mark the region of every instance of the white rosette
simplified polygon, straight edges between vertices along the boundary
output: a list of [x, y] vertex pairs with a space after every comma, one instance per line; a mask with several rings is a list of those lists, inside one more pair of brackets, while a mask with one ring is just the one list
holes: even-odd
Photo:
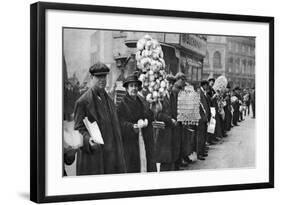
[[164, 81], [166, 77], [165, 67], [166, 65], [164, 59], [162, 48], [157, 40], [153, 39], [149, 35], [145, 35], [144, 37], [137, 42], [137, 49], [136, 56], [137, 66], [139, 70], [143, 73], [139, 76], [139, 80], [143, 81], [143, 89], [148, 90], [149, 94], [146, 101], [152, 102], [156, 102], [160, 99], [161, 101], [166, 94], [166, 85]]

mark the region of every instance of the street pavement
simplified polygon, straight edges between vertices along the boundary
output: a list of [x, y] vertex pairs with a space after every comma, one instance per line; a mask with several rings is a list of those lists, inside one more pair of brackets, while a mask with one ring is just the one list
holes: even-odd
[[256, 145], [255, 140], [255, 119], [253, 119], [249, 116], [246, 116], [244, 121], [240, 122], [238, 126], [233, 127], [227, 134], [229, 135], [222, 139], [218, 144], [210, 146], [209, 150], [208, 155], [204, 160], [198, 160], [188, 165], [189, 166], [184, 169], [187, 170], [210, 169], [229, 168], [254, 167], [255, 167], [255, 150]]
[[[189, 164], [188, 167], [184, 168], [186, 170], [212, 169], [234, 168], [249, 167], [255, 167], [255, 133], [255, 119], [253, 119], [249, 116], [246, 116], [244, 121], [240, 122], [238, 126], [233, 127], [228, 133], [228, 136], [222, 139], [218, 144], [210, 146], [207, 157], [203, 160], [198, 160]], [[76, 172], [75, 168], [76, 164], [76, 159], [73, 164], [69, 166], [65, 165], [66, 172], [70, 176], [76, 175]]]

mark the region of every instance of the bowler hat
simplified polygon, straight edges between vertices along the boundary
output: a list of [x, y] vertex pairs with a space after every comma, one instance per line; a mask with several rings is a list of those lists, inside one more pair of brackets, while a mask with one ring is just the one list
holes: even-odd
[[215, 78], [209, 78], [208, 81], [210, 82], [211, 81], [215, 82]]
[[202, 86], [210, 84], [207, 82], [209, 81], [204, 80], [202, 80], [200, 84]]
[[241, 87], [237, 86], [233, 89], [236, 90], [240, 90], [240, 88]]
[[109, 69], [105, 64], [101, 63], [95, 63], [94, 65], [89, 68], [89, 71], [92, 76], [101, 76], [106, 75], [108, 74], [110, 70]]
[[130, 75], [124, 80], [123, 85], [123, 87], [127, 87], [129, 83], [134, 82], [138, 83], [138, 86], [141, 87], [142, 83], [140, 80], [139, 81], [136, 75]]

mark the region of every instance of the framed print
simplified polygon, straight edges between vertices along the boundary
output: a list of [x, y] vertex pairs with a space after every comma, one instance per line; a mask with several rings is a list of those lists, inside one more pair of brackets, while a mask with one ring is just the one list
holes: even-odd
[[31, 122], [30, 126], [31, 136], [30, 199], [38, 203], [176, 194], [266, 188], [274, 188], [274, 18], [270, 17], [164, 10], [39, 2], [31, 5], [31, 82]]

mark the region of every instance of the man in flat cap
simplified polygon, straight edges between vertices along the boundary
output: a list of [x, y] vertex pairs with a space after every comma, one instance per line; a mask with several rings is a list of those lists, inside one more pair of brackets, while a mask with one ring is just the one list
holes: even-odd
[[198, 149], [198, 158], [199, 160], [203, 160], [205, 159], [204, 157], [208, 156], [207, 154], [206, 145], [205, 147], [207, 140], [207, 124], [210, 120], [211, 116], [210, 105], [209, 107], [207, 92], [209, 85], [208, 81], [204, 80], [202, 82], [201, 80], [200, 93], [200, 118], [197, 129]]
[[168, 82], [167, 87], [167, 93], [163, 100], [163, 107], [162, 111], [157, 114], [157, 120], [165, 122], [165, 129], [161, 129], [159, 133], [159, 137], [156, 144], [156, 150], [155, 157], [157, 162], [161, 163], [160, 171], [170, 171], [175, 169], [175, 161], [179, 158], [180, 144], [181, 140], [179, 135], [176, 134], [177, 120], [176, 122], [177, 116], [177, 106], [175, 94], [172, 92], [172, 88], [176, 80], [172, 74], [168, 74], [166, 78]]
[[[179, 148], [174, 149], [176, 150], [180, 153], [176, 153], [176, 151], [174, 154], [178, 155], [178, 158], [175, 164], [175, 169], [178, 170], [180, 166], [186, 166], [188, 165], [184, 158], [188, 155], [188, 151], [187, 149], [189, 141], [185, 135], [184, 134], [184, 129], [183, 124], [179, 123], [176, 129], [176, 135], [179, 136], [180, 136]], [[176, 78], [173, 88], [173, 92], [175, 96], [176, 100], [176, 103], [175, 103], [177, 106], [178, 97], [178, 93], [185, 88], [186, 84], [186, 79], [187, 81], [185, 74], [181, 72], [178, 72], [175, 76], [175, 80]]]
[[[83, 136], [83, 147], [80, 148], [77, 153], [77, 175], [109, 174], [126, 172], [126, 167], [125, 162], [123, 145], [121, 136], [121, 132], [116, 110], [114, 103], [105, 91], [106, 81], [106, 76], [109, 72], [109, 68], [104, 64], [100, 63], [95, 63], [89, 70], [91, 76], [90, 87], [76, 102], [74, 113], [74, 121], [75, 119], [74, 129], [79, 131]], [[83, 120], [86, 116], [91, 123], [96, 121], [99, 127], [104, 143], [103, 145], [93, 142]]]
[[255, 103], [256, 105], [255, 100], [255, 87], [252, 88], [251, 98], [251, 102], [253, 115], [252, 118], [255, 118]]
[[216, 123], [215, 128], [215, 133], [213, 134], [209, 134], [209, 143], [212, 144], [213, 144], [221, 140], [223, 136], [222, 123], [222, 119], [221, 115], [219, 111], [219, 107], [218, 102], [219, 95], [213, 88], [215, 81], [215, 79], [214, 78], [210, 78], [208, 79], [209, 85], [208, 98], [210, 106], [210, 107], [215, 108], [216, 113], [215, 116]]
[[232, 120], [231, 103], [231, 96], [230, 91], [231, 87], [229, 83], [227, 85], [226, 91], [224, 95], [224, 99], [226, 103], [226, 106], [224, 106], [225, 118], [224, 122], [225, 130], [226, 131], [230, 131], [232, 124]]
[[235, 126], [239, 126], [238, 123], [239, 122], [240, 110], [239, 112], [240, 107], [241, 97], [239, 93], [240, 88], [237, 85], [234, 89], [233, 94], [237, 99], [234, 103], [233, 101], [232, 107], [233, 105], [233, 125]]
[[176, 79], [175, 85], [179, 87], [179, 89], [184, 89], [184, 88], [186, 84], [186, 79], [187, 81], [185, 74], [181, 72], [178, 72], [175, 77]]

